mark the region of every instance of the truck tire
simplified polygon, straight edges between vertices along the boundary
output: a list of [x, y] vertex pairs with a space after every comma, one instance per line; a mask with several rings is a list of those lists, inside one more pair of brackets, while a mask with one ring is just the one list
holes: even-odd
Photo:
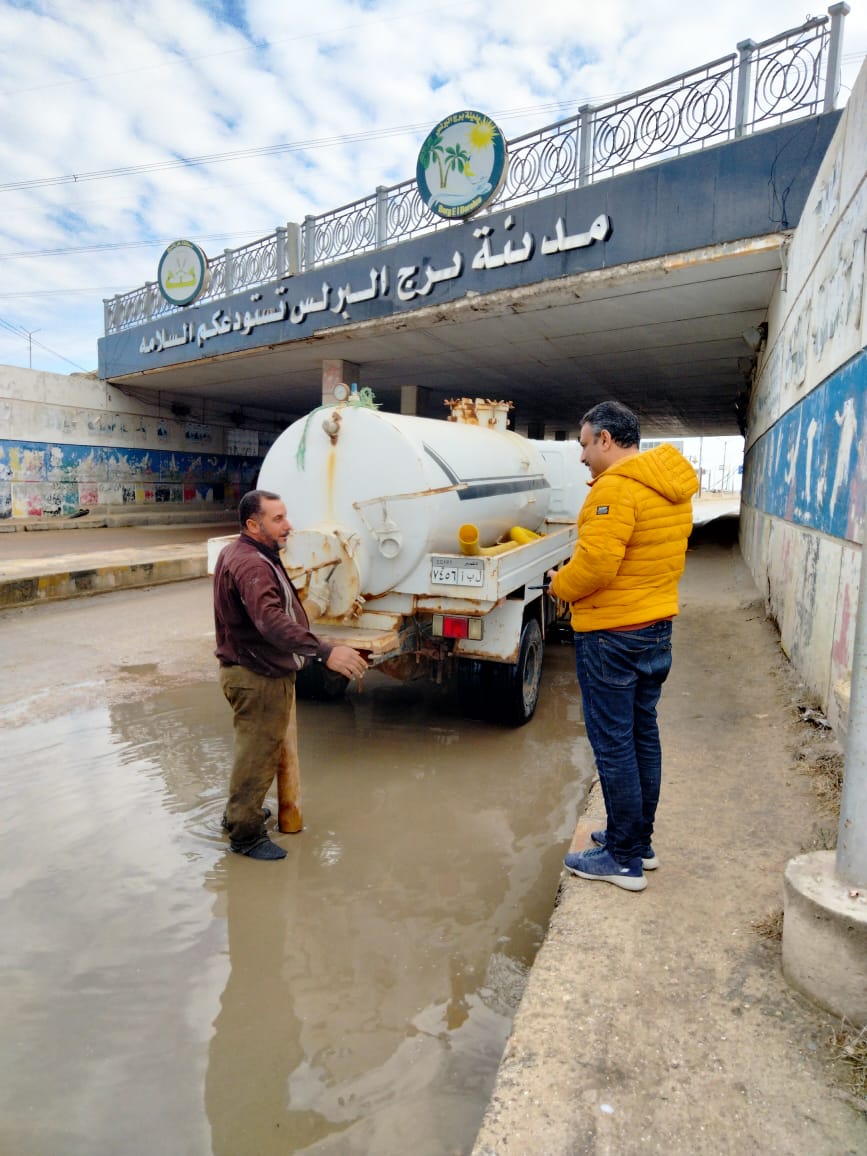
[[296, 694], [298, 698], [310, 700], [325, 701], [332, 701], [343, 697], [349, 682], [347, 677], [329, 669], [322, 663], [312, 661], [296, 673]]
[[477, 719], [489, 719], [493, 717], [497, 694], [494, 677], [497, 673], [497, 665], [490, 662], [471, 659], [459, 659], [457, 663], [457, 692], [461, 712], [465, 717]]
[[524, 625], [521, 635], [517, 663], [501, 666], [501, 685], [497, 704], [500, 721], [510, 726], [522, 726], [532, 718], [537, 704], [541, 682], [543, 658], [543, 639], [538, 621], [531, 617]]

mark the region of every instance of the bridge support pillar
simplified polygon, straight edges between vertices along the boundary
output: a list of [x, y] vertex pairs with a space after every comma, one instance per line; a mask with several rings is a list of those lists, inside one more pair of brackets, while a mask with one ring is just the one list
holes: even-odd
[[429, 390], [415, 385], [401, 385], [400, 410], [401, 414], [416, 416], [426, 416], [427, 405]]
[[327, 359], [322, 361], [322, 404], [328, 404], [334, 401], [334, 389], [337, 384], [342, 383], [350, 386], [354, 383], [360, 386], [360, 365], [340, 359]]

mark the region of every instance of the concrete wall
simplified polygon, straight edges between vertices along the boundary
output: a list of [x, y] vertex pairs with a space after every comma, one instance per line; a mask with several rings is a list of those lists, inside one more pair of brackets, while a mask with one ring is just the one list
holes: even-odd
[[[68, 517], [83, 509], [128, 510], [160, 504], [236, 507], [241, 495], [254, 484], [263, 455], [290, 419], [248, 412], [240, 429], [230, 415], [198, 399], [161, 399], [158, 404], [142, 401], [89, 375], [57, 375], [0, 365], [0, 518]], [[184, 417], [172, 413], [172, 400], [190, 410]]]
[[867, 241], [867, 68], [863, 68], [806, 204], [788, 253], [788, 261], [769, 309], [767, 342], [760, 356], [748, 416], [741, 537], [742, 552], [781, 632], [782, 646], [839, 731], [846, 729], [867, 485], [867, 302], [865, 298], [865, 245]]

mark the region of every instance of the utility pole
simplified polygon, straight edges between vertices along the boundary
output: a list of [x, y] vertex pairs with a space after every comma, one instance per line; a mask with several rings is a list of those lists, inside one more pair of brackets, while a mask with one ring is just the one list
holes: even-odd
[[698, 496], [701, 498], [703, 486], [703, 469], [702, 465], [703, 445], [703, 437], [700, 437], [698, 470], [699, 478], [699, 491]]
[[867, 887], [867, 544], [862, 549], [858, 603], [858, 616], [856, 622], [843, 783], [836, 858], [836, 870], [839, 877], [855, 887]]
[[40, 328], [32, 331], [25, 331], [28, 337], [29, 355], [29, 368], [33, 369], [32, 368], [32, 337], [34, 333], [41, 331]]

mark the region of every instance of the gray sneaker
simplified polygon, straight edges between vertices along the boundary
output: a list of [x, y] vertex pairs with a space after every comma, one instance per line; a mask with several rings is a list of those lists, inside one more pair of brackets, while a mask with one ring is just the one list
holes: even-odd
[[[642, 856], [642, 866], [644, 870], [656, 870], [659, 866], [659, 861], [652, 847], [648, 847], [644, 849]], [[600, 847], [606, 847], [607, 830], [599, 830], [591, 833], [591, 839], [593, 843]]]
[[597, 847], [587, 851], [567, 854], [564, 860], [564, 865], [571, 874], [587, 879], [605, 881], [627, 890], [635, 892], [643, 891], [647, 885], [639, 858], [632, 859], [627, 863], [619, 863], [604, 847]]

